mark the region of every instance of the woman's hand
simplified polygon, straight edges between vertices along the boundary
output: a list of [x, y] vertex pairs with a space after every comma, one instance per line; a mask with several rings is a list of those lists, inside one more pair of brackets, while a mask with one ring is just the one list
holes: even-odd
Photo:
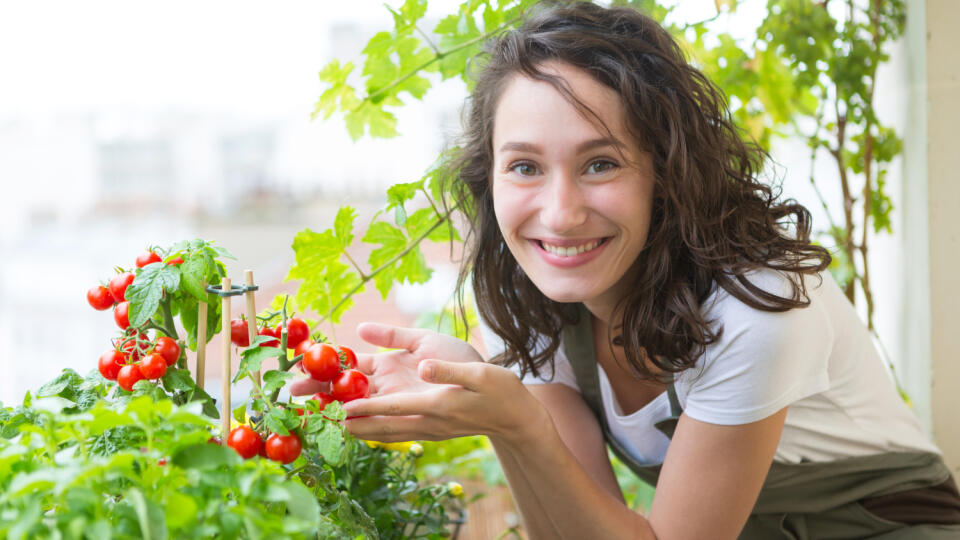
[[[527, 419], [538, 418], [536, 411], [546, 412], [510, 370], [484, 362], [478, 352], [464, 341], [427, 330], [401, 328], [366, 322], [358, 327], [358, 335], [371, 344], [400, 350], [371, 355], [358, 355], [358, 368], [369, 376], [371, 387], [371, 398], [352, 401], [344, 405], [348, 418], [346, 427], [358, 438], [389, 442], [415, 440], [439, 440], [474, 434], [515, 438], [522, 436]], [[290, 389], [293, 394], [309, 393], [301, 382]]]

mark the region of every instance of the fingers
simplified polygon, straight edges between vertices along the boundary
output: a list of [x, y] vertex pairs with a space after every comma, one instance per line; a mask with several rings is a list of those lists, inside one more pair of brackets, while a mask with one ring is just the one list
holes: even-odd
[[405, 416], [426, 414], [435, 411], [437, 399], [432, 392], [425, 392], [411, 393], [393, 393], [385, 396], [354, 400], [344, 404], [344, 409], [348, 417], [361, 416]]
[[428, 334], [428, 330], [399, 327], [377, 323], [368, 323], [361, 323], [357, 328], [357, 333], [360, 338], [369, 343], [381, 347], [399, 349], [405, 349], [412, 352], [417, 346], [420, 340]]
[[420, 416], [408, 416], [404, 417], [368, 417], [351, 419], [347, 420], [345, 426], [350, 433], [360, 439], [384, 442], [398, 442], [447, 439], [460, 435], [450, 433], [434, 420]]
[[289, 391], [292, 396], [311, 395], [320, 392], [328, 392], [329, 390], [330, 383], [318, 381], [311, 378], [306, 378], [293, 381], [289, 386]]
[[497, 366], [480, 362], [448, 362], [440, 360], [431, 359], [420, 362], [418, 368], [421, 379], [427, 382], [439, 384], [455, 384], [472, 391], [481, 391], [486, 384], [504, 375], [501, 371], [511, 372]]
[[375, 355], [366, 353], [356, 353], [357, 359], [357, 369], [368, 375], [372, 375], [374, 373], [375, 365], [374, 359]]

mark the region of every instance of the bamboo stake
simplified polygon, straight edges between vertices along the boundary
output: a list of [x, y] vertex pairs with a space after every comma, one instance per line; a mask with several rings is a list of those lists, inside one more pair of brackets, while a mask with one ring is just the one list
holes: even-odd
[[[257, 335], [257, 325], [255, 301], [254, 291], [248, 289], [245, 293], [246, 307], [246, 313], [248, 330], [249, 342], [252, 345]], [[250, 287], [254, 286], [253, 271], [248, 269], [244, 271], [245, 281], [246, 286]], [[253, 374], [256, 386], [259, 387], [261, 382], [260, 370], [256, 370]]]
[[[224, 330], [222, 334], [223, 344], [223, 351], [221, 375], [222, 381], [222, 388], [221, 397], [222, 401], [221, 422], [222, 429], [221, 444], [226, 447], [230, 431], [231, 403], [230, 393], [231, 389], [231, 341], [229, 335], [231, 316], [231, 301], [230, 296], [225, 294], [221, 297], [222, 307], [222, 326]], [[223, 293], [231, 292], [232, 286], [230, 278], [224, 276], [221, 286]]]
[[[205, 375], [206, 347], [207, 343], [207, 302], [201, 301], [198, 306], [197, 343], [196, 368], [196, 384], [200, 389], [204, 389]], [[202, 285], [206, 289], [206, 282]]]

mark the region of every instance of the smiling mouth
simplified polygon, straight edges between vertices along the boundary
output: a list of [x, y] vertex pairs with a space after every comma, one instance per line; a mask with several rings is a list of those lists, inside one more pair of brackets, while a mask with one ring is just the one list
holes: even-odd
[[601, 239], [588, 242], [574, 246], [559, 246], [547, 243], [541, 240], [536, 240], [541, 248], [548, 252], [561, 257], [570, 257], [591, 251], [604, 244], [610, 237], [605, 237]]

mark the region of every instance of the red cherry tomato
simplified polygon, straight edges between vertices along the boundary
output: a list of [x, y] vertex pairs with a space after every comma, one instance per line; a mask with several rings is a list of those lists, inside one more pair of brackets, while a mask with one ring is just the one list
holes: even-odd
[[333, 396], [327, 393], [319, 392], [310, 398], [319, 402], [319, 408], [321, 411], [325, 409], [326, 405], [336, 400]]
[[116, 380], [120, 370], [126, 363], [126, 355], [123, 353], [114, 349], [103, 354], [100, 358], [98, 364], [99, 371], [104, 378], [110, 380]]
[[128, 272], [119, 274], [110, 280], [109, 287], [111, 294], [116, 302], [123, 302], [125, 299], [125, 292], [128, 286], [134, 281], [135, 277], [133, 273]]
[[338, 346], [337, 349], [344, 361], [348, 369], [356, 369], [357, 365], [357, 357], [355, 353], [350, 348], [343, 346]]
[[303, 320], [296, 317], [292, 317], [287, 322], [287, 330], [288, 334], [287, 339], [287, 345], [288, 349], [295, 349], [300, 343], [309, 338], [309, 326]]
[[340, 360], [335, 349], [329, 345], [324, 343], [312, 345], [305, 353], [301, 361], [303, 368], [313, 379], [320, 381], [331, 381], [336, 377], [340, 370]]
[[296, 460], [300, 453], [302, 448], [302, 444], [298, 436], [294, 433], [284, 436], [272, 432], [266, 441], [265, 450], [268, 458], [284, 464], [288, 464]]
[[161, 257], [153, 251], [148, 251], [140, 254], [136, 259], [136, 264], [137, 268], [141, 268], [149, 264], [162, 261]]
[[245, 459], [249, 459], [257, 455], [261, 452], [263, 443], [262, 439], [253, 429], [246, 425], [242, 425], [233, 429], [229, 434], [227, 441], [228, 446], [234, 449], [239, 455]]
[[367, 397], [369, 389], [369, 383], [366, 375], [357, 370], [351, 369], [341, 373], [338, 377], [334, 379], [331, 389], [331, 395], [337, 400], [345, 403], [357, 399]]
[[313, 339], [308, 338], [300, 342], [294, 349], [294, 356], [299, 356], [305, 353], [307, 349], [316, 343]]
[[117, 381], [120, 387], [128, 391], [132, 391], [135, 383], [144, 379], [143, 375], [138, 364], [127, 364], [118, 371]]
[[144, 378], [152, 380], [158, 379], [164, 375], [167, 369], [167, 364], [165, 359], [160, 355], [152, 352], [142, 359], [140, 363], [140, 371]]
[[166, 336], [163, 336], [158, 338], [153, 350], [153, 352], [161, 355], [164, 359], [167, 366], [173, 366], [179, 358], [180, 354], [180, 347], [174, 339]]
[[114, 319], [119, 328], [126, 330], [130, 325], [128, 317], [129, 303], [128, 301], [124, 301], [117, 304], [114, 309]]
[[178, 256], [174, 258], [167, 262], [168, 265], [172, 265], [177, 266], [183, 264], [184, 260], [182, 257]]
[[231, 336], [231, 340], [233, 344], [239, 347], [248, 347], [249, 345], [248, 322], [244, 319], [233, 319], [230, 326]]
[[274, 347], [279, 347], [280, 345], [279, 336], [280, 338], [279, 332], [271, 329], [265, 326], [258, 331], [258, 335], [263, 336], [273, 337], [278, 339], [271, 340], [264, 343], [263, 346]]
[[114, 299], [110, 291], [107, 287], [100, 285], [88, 289], [87, 294], [87, 298], [88, 302], [94, 309], [102, 311], [111, 308], [114, 304]]

